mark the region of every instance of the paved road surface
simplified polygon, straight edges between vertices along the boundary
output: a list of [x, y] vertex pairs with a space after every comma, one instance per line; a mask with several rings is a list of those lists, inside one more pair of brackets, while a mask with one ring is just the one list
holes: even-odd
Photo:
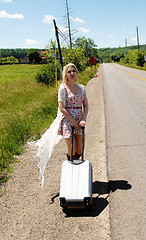
[[104, 91], [105, 105], [106, 127], [107, 154], [108, 168], [108, 175], [110, 182], [110, 187], [113, 192], [110, 196], [110, 213], [111, 235], [112, 240], [146, 240], [146, 186], [145, 188], [146, 180], [146, 72], [124, 67], [117, 64], [103, 64], [103, 71]]

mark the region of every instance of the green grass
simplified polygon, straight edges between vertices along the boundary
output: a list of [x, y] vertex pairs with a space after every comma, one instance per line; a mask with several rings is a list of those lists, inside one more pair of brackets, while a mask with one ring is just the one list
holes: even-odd
[[28, 80], [34, 76], [36, 72], [36, 70], [42, 67], [42, 65], [30, 65], [21, 64], [17, 65], [1, 65], [0, 68], [0, 85], [5, 82], [9, 83], [8, 82], [10, 81], [11, 83], [17, 81], [24, 80]]
[[145, 67], [135, 66], [137, 65], [127, 64], [128, 65], [124, 64], [126, 66], [132, 68], [141, 70], [146, 71], [146, 65], [143, 66]]
[[125, 64], [118, 62], [118, 64], [123, 65], [127, 67], [141, 70], [146, 71], [146, 62], [143, 67], [137, 66], [133, 64], [130, 64], [126, 63], [128, 64], [123, 63]]
[[[21, 153], [24, 145], [28, 139], [38, 139], [43, 132], [47, 129], [55, 118], [57, 113], [58, 101], [57, 97], [58, 87], [50, 88], [42, 84], [42, 85], [35, 82], [35, 76], [36, 72], [40, 69], [41, 65], [6, 65], [4, 66], [0, 66], [0, 183], [6, 180], [9, 172], [11, 171], [10, 164], [15, 161], [14, 156]], [[78, 80], [77, 82], [86, 85], [90, 78], [91, 72], [90, 68], [86, 68], [82, 73], [79, 73]]]

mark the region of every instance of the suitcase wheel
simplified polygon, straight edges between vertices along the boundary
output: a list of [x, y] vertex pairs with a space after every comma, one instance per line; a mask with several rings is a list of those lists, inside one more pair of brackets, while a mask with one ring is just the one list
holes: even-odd
[[66, 199], [64, 198], [60, 198], [60, 206], [63, 208], [66, 202]]
[[85, 205], [86, 207], [90, 207], [92, 203], [92, 201], [90, 197], [85, 197], [84, 199]]

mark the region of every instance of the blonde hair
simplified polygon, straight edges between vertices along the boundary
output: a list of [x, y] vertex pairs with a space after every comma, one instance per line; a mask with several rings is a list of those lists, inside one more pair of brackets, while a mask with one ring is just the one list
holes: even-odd
[[66, 65], [63, 69], [62, 77], [62, 81], [63, 83], [67, 83], [68, 80], [66, 76], [69, 66], [70, 67], [76, 68], [75, 69], [78, 74], [78, 70], [76, 66], [74, 65], [76, 64], [70, 63]]

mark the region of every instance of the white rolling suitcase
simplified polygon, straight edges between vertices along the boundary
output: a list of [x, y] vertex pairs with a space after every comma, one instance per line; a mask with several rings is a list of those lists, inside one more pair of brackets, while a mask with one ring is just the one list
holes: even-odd
[[67, 160], [62, 163], [61, 177], [60, 186], [60, 192], [59, 196], [60, 202], [60, 206], [63, 208], [81, 208], [88, 207], [92, 205], [92, 167], [91, 163], [87, 160], [83, 160], [84, 148], [84, 127], [82, 127], [82, 156], [81, 160], [72, 160], [73, 142], [73, 138], [74, 126], [72, 129], [72, 137], [71, 154], [70, 161]]

